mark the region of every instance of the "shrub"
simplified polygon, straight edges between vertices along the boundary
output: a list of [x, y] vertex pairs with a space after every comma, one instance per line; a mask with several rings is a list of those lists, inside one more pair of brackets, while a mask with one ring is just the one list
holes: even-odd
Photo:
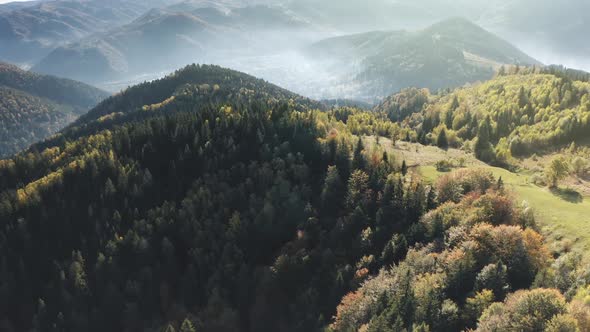
[[450, 172], [453, 167], [453, 163], [449, 161], [445, 160], [441, 160], [437, 162], [436, 162], [435, 166], [437, 171], [440, 172]]
[[546, 186], [547, 184], [545, 177], [537, 173], [536, 173], [531, 176], [530, 181], [534, 184], [540, 186]]
[[563, 323], [568, 320], [571, 323], [570, 319], [557, 318], [554, 322], [555, 317], [565, 314], [567, 310], [565, 298], [557, 290], [549, 289], [535, 289], [519, 291], [510, 295], [503, 304], [495, 304], [486, 310], [482, 316], [477, 331], [481, 332], [494, 331], [512, 331], [527, 332], [546, 331], [546, 328]]
[[570, 315], [565, 315], [561, 314], [563, 315], [558, 315], [553, 318], [547, 325], [545, 332], [576, 332], [580, 331], [578, 325], [578, 323], [575, 318]]
[[482, 194], [484, 193], [493, 186], [495, 182], [492, 174], [486, 170], [480, 169], [461, 169], [440, 178], [437, 184], [437, 190], [440, 202], [444, 202], [451, 201], [458, 202], [462, 196], [468, 193], [474, 192]]
[[573, 173], [578, 176], [580, 177], [584, 177], [588, 175], [589, 168], [589, 164], [587, 160], [581, 157], [577, 157], [572, 160], [571, 164]]

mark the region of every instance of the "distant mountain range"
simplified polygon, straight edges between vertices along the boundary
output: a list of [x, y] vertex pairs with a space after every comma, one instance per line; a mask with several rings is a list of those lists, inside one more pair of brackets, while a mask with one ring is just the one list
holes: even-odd
[[346, 84], [350, 81], [357, 85], [356, 90], [360, 95], [351, 97], [366, 99], [378, 99], [409, 86], [424, 87], [435, 90], [443, 88], [459, 86], [467, 83], [491, 78], [494, 72], [503, 65], [541, 65], [538, 61], [525, 54], [509, 43], [465, 19], [456, 18], [441, 22], [419, 31], [379, 31], [327, 39], [314, 44], [308, 50], [308, 57], [315, 59], [321, 59], [334, 69], [335, 74], [343, 68], [350, 68], [349, 77], [341, 83]]
[[570, 0], [557, 1], [547, 0], [404, 0], [391, 1], [387, 0], [347, 1], [327, 0], [320, 1], [306, 0], [293, 0], [291, 6], [298, 8], [297, 12], [326, 23], [342, 31], [360, 32], [370, 30], [397, 29], [416, 29], [453, 16], [465, 17], [547, 63], [559, 63], [590, 71], [590, 47], [586, 41], [590, 18], [590, 1]]
[[[60, 75], [91, 83], [103, 83], [107, 81], [124, 79], [147, 72], [164, 70], [188, 63], [201, 62], [205, 59], [215, 59], [216, 53], [222, 50], [233, 52], [240, 51], [242, 55], [266, 47], [276, 47], [278, 43], [269, 43], [270, 34], [276, 35], [276, 31], [308, 32], [307, 24], [277, 7], [271, 7], [262, 5], [236, 8], [220, 3], [205, 8], [203, 2], [186, 2], [163, 9], [154, 9], [129, 24], [57, 48], [35, 66], [34, 70], [46, 73]], [[283, 38], [282, 43], [292, 42]]]
[[[258, 58], [263, 54], [310, 44], [303, 36], [314, 30], [323, 28], [308, 22], [284, 7], [260, 5], [245, 7], [235, 7], [219, 4], [215, 7], [202, 7], [203, 3], [190, 3], [186, 2], [163, 9], [155, 9], [127, 25], [57, 48], [35, 66], [32, 70], [54, 75], [59, 75], [105, 87], [112, 82], [123, 81], [152, 72], [164, 72], [172, 67], [195, 62], [219, 62], [229, 58], [250, 56], [255, 59], [249, 68], [238, 68], [274, 81], [285, 75], [288, 84], [283, 83], [287, 88], [316, 97], [307, 87], [324, 94], [329, 98], [347, 97], [372, 102], [408, 86], [426, 87], [432, 89], [460, 86], [466, 83], [491, 78], [494, 70], [505, 64], [541, 64], [497, 36], [464, 19], [450, 19], [418, 31], [379, 31], [325, 39], [305, 48], [305, 57], [298, 59], [300, 67], [307, 63], [313, 63], [332, 81], [316, 80], [321, 74], [313, 70], [306, 73], [309, 77], [304, 86], [290, 77], [291, 73], [284, 69], [284, 75], [274, 72], [264, 76], [264, 58]], [[287, 60], [278, 58], [279, 65], [288, 66]], [[327, 87], [335, 90], [325, 92]]]
[[55, 1], [41, 1], [4, 4], [0, 10], [0, 60], [23, 64], [34, 63], [60, 45], [80, 39], [94, 33], [127, 23], [140, 16], [153, 7], [159, 7], [167, 4], [169, 0], [112, 0], [90, 1], [59, 0]]
[[[435, 75], [427, 81], [430, 88], [450, 87], [490, 77], [490, 68], [506, 63], [539, 63], [498, 38], [503, 38], [545, 63], [558, 62], [583, 64], [590, 50], [584, 43], [590, 5], [571, 0], [560, 3], [572, 15], [565, 17], [554, 10], [557, 5], [547, 0], [533, 3], [529, 0], [503, 1], [431, 0], [409, 1], [370, 0], [363, 2], [326, 0], [322, 1], [302, 0], [191, 0], [180, 2], [173, 0], [112, 0], [102, 1], [56, 0], [0, 5], [0, 58], [43, 73], [72, 78], [115, 91], [138, 82], [160, 77], [177, 67], [192, 63], [213, 63], [233, 68], [261, 77], [297, 92], [316, 98], [352, 98], [373, 101], [409, 85], [424, 86], [424, 76]], [[324, 53], [341, 61], [316, 65], [301, 57], [299, 49], [312, 45], [313, 60], [325, 58]], [[436, 23], [451, 16], [461, 16], [495, 34], [495, 37], [478, 27], [463, 20], [454, 30]], [[437, 29], [447, 36], [443, 41], [434, 43]], [[438, 49], [438, 54], [429, 54], [432, 48]], [[338, 36], [346, 36], [341, 38], [321, 40]]]
[[586, 31], [590, 16], [590, 5], [587, 1], [567, 0], [556, 2], [548, 0], [517, 0], [508, 2], [503, 0], [439, 0], [400, 0], [396, 1], [380, 0], [369, 0], [364, 2], [327, 0], [320, 1], [304, 0], [191, 0], [178, 3], [174, 0], [108, 0], [104, 1], [90, 0], [58, 0], [8, 3], [0, 6], [0, 60], [32, 65], [57, 47], [80, 40], [98, 32], [103, 32], [128, 23], [144, 14], [151, 9], [169, 6], [179, 9], [189, 7], [228, 9], [263, 4], [282, 8], [305, 21], [337, 33], [356, 33], [373, 30], [419, 29], [452, 16], [465, 17], [528, 51], [536, 51], [550, 62], [585, 59], [590, 55], [590, 46], [585, 46]]
[[28, 72], [11, 65], [0, 63], [0, 157], [4, 157], [17, 152], [35, 142], [46, 138], [67, 125], [107, 96], [107, 93], [82, 83]]

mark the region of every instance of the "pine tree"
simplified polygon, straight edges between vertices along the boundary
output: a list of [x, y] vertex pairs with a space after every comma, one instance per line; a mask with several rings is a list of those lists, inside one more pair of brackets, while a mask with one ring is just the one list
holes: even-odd
[[170, 324], [168, 324], [163, 330], [162, 332], [176, 332], [175, 328]]
[[408, 171], [408, 168], [405, 160], [403, 160], [401, 168], [402, 175], [406, 175]]
[[454, 113], [460, 105], [459, 102], [458, 97], [455, 95], [451, 104], [445, 115], [445, 124], [448, 129], [452, 129], [453, 120], [454, 116]]
[[437, 205], [436, 202], [436, 190], [434, 187], [430, 187], [430, 188], [427, 195], [426, 205], [426, 209], [429, 210], [435, 209]]
[[474, 150], [476, 158], [482, 161], [486, 162], [490, 162], [494, 160], [495, 156], [492, 146], [490, 142], [490, 120], [489, 115], [485, 120], [481, 122], [479, 128], [475, 145]]
[[181, 325], [180, 330], [180, 332], [196, 332], [196, 330], [193, 324], [189, 319], [185, 319]]
[[502, 191], [504, 188], [504, 182], [501, 176], [500, 176], [497, 182], [496, 187], [497, 190]]
[[350, 176], [351, 170], [350, 150], [348, 145], [342, 142], [338, 146], [336, 151], [335, 162], [334, 162], [340, 174], [341, 179], [346, 179]]
[[447, 150], [449, 146], [445, 128], [441, 128], [443, 129], [439, 132], [436, 143], [439, 148]]
[[364, 155], [363, 156], [364, 146], [361, 138], [359, 136], [359, 138], [356, 145], [353, 156], [352, 167], [353, 170], [364, 170], [366, 166], [366, 161]]
[[326, 212], [330, 215], [338, 210], [341, 204], [343, 198], [343, 194], [345, 189], [343, 182], [341, 180], [339, 172], [336, 166], [329, 166], [324, 183], [324, 186], [321, 193], [322, 207], [327, 210]]

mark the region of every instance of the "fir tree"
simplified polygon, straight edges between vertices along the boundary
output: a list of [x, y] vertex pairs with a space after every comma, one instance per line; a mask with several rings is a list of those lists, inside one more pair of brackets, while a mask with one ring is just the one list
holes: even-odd
[[437, 146], [442, 149], [448, 149], [449, 145], [446, 133], [446, 129], [444, 128], [440, 131], [436, 141]]

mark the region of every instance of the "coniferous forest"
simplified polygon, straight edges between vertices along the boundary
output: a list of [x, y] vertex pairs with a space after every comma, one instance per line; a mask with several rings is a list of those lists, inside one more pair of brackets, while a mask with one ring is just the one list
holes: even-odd
[[459, 170], [429, 184], [379, 144], [367, 145], [361, 137], [368, 135], [403, 138], [415, 132], [390, 120], [387, 114], [350, 108], [330, 108], [240, 73], [213, 66], [192, 65], [162, 80], [140, 85], [108, 99], [58, 135], [0, 163], [1, 275], [0, 281], [2, 324], [8, 331], [310, 331], [326, 329], [336, 331], [458, 331], [472, 328], [481, 331], [557, 331], [590, 323], [590, 310], [585, 301], [587, 271], [574, 253], [555, 259], [539, 230], [531, 208], [515, 198], [503, 182], [484, 170]]
[[34, 143], [44, 139], [57, 132], [79, 116], [87, 111], [108, 95], [106, 92], [100, 90], [82, 83], [50, 76], [36, 74], [22, 70], [17, 67], [0, 62], [0, 157], [6, 157], [16, 153]]
[[369, 0], [16, 0], [0, 0], [0, 332], [590, 332], [590, 72], [590, 49], [586, 44], [590, 5], [581, 0]]

